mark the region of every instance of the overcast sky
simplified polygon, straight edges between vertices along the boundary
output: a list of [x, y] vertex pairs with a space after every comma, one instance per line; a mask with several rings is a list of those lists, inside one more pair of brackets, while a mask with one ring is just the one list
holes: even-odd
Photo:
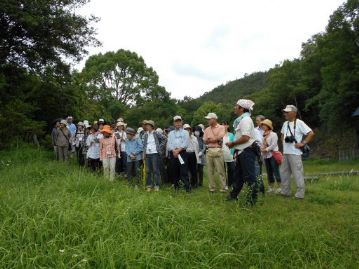
[[[179, 1], [165, 0], [93, 0], [81, 10], [81, 14], [93, 14], [102, 19], [96, 26], [98, 33], [98, 39], [103, 43], [102, 47], [89, 49], [90, 55], [110, 51], [115, 51], [121, 48], [134, 51], [143, 57], [147, 65], [153, 67], [159, 76], [161, 85], [166, 87], [172, 97], [179, 98], [186, 96], [197, 97], [219, 85], [256, 71], [265, 71], [286, 59], [292, 59], [298, 57], [301, 49], [301, 44], [317, 33], [324, 31], [330, 15], [342, 4], [344, 0], [224, 0], [220, 1], [202, 0], [183, 0]], [[78, 67], [83, 67], [86, 58]]]

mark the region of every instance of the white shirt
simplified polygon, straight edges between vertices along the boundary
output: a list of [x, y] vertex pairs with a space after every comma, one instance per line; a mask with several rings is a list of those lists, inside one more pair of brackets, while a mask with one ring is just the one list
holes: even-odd
[[[87, 138], [86, 143], [88, 147], [87, 156], [87, 158], [95, 159], [99, 159], [100, 158], [99, 141], [98, 139], [96, 142], [96, 135], [92, 134], [90, 134]], [[97, 136], [99, 136], [98, 134]]]
[[126, 135], [125, 131], [117, 131], [116, 130], [115, 135], [117, 146], [119, 151], [124, 152], [126, 151], [125, 144], [125, 140], [127, 139], [127, 135]]
[[192, 134], [189, 138], [189, 142], [188, 146], [186, 150], [188, 152], [199, 152], [199, 146], [198, 142], [197, 137], [196, 137]]
[[262, 152], [262, 155], [264, 159], [267, 159], [272, 157], [272, 153], [273, 151], [277, 151], [279, 150], [278, 145], [278, 136], [275, 132], [271, 131], [270, 132], [265, 139], [264, 137], [262, 145], [264, 145], [266, 148], [267, 152]]
[[[291, 136], [291, 134], [288, 128], [290, 128], [290, 129], [292, 133], [295, 137], [297, 143], [301, 143], [303, 139], [303, 136], [307, 135], [308, 133], [312, 131], [312, 129], [301, 120], [300, 119], [296, 119], [295, 130], [294, 127], [294, 121], [292, 122], [287, 122], [289, 121], [284, 122], [283, 127], [282, 125], [281, 133], [283, 134], [284, 140], [286, 136]], [[286, 143], [283, 139], [283, 153], [285, 154], [302, 155], [302, 151], [294, 146], [296, 142], [290, 143]]]
[[264, 133], [262, 129], [258, 127], [257, 127], [253, 130], [255, 130], [255, 134], [256, 134], [255, 138], [257, 142], [258, 142], [260, 146], [262, 145], [263, 137], [263, 133]]
[[229, 138], [228, 133], [223, 137], [223, 143], [222, 148], [224, 157], [224, 161], [227, 162], [234, 162], [233, 155], [232, 156], [231, 151], [226, 144], [228, 142], [230, 142]]
[[158, 153], [157, 150], [154, 136], [153, 131], [151, 132], [147, 132], [148, 135], [147, 140], [146, 154], [151, 154]]
[[238, 140], [241, 136], [246, 135], [244, 136], [249, 136], [250, 138], [247, 142], [239, 145], [235, 145], [235, 149], [239, 150], [239, 154], [245, 149], [248, 147], [250, 147], [255, 141], [255, 136], [256, 138], [253, 121], [251, 118], [252, 117], [246, 117], [241, 120], [236, 129], [235, 138], [235, 140]]

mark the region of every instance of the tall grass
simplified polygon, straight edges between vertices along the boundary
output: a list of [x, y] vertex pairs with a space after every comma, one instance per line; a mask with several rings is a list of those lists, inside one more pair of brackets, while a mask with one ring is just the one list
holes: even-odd
[[[321, 178], [318, 182], [307, 185], [307, 197], [302, 201], [270, 195], [260, 198], [258, 204], [252, 208], [243, 207], [243, 199], [236, 203], [225, 202], [223, 193], [209, 194], [206, 188], [199, 189], [189, 195], [184, 192], [175, 193], [170, 187], [162, 188], [159, 193], [148, 193], [140, 189], [136, 190], [127, 186], [122, 180], [112, 183], [75, 165], [68, 166], [51, 161], [51, 153], [25, 147], [0, 153], [0, 268], [359, 268], [359, 177]], [[322, 172], [320, 163], [315, 171]]]

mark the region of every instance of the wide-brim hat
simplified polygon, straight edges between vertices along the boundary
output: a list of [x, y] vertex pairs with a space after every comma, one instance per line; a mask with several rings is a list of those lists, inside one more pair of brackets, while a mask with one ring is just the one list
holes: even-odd
[[110, 126], [108, 125], [104, 125], [103, 130], [102, 128], [101, 133], [105, 133], [112, 134], [112, 131]]
[[188, 124], [184, 124], [183, 127], [183, 129], [192, 129], [190, 125]]
[[264, 125], [268, 126], [272, 131], [273, 129], [273, 125], [271, 120], [267, 119], [263, 120], [260, 124], [260, 125]]
[[116, 125], [116, 127], [123, 126], [125, 126], [125, 123], [123, 122], [117, 122]]
[[67, 124], [68, 124], [66, 120], [64, 120], [64, 119], [60, 121], [60, 124], [63, 124], [67, 126]]
[[148, 120], [144, 121], [145, 126], [146, 125], [151, 125], [154, 129], [155, 125], [154, 121], [150, 120]]
[[288, 105], [284, 108], [286, 109], [283, 109], [283, 112], [297, 112], [298, 110], [296, 106], [292, 105]]

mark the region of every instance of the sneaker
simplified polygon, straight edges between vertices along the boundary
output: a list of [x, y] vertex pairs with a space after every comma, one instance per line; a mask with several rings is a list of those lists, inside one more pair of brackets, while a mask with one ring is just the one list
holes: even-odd
[[222, 193], [226, 193], [228, 189], [229, 188], [225, 189], [221, 189], [220, 192]]
[[146, 188], [147, 192], [151, 192], [152, 189], [149, 187]]
[[267, 193], [273, 193], [274, 191], [275, 190], [271, 187], [268, 187]]
[[155, 186], [154, 189], [155, 192], [158, 192], [159, 190], [159, 186]]
[[275, 191], [275, 193], [280, 194], [281, 192], [281, 188], [277, 188]]
[[209, 192], [212, 193], [216, 192], [216, 190], [214, 189], [209, 189]]

